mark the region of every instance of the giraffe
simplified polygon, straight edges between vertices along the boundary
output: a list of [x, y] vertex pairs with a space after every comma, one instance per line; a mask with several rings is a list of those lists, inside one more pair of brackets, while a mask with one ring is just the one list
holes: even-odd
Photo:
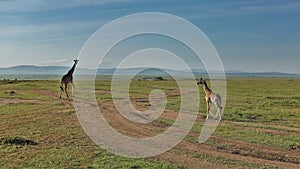
[[[72, 93], [74, 97], [74, 91], [75, 87], [73, 81], [73, 73], [76, 66], [79, 60], [75, 59], [74, 61], [73, 59], [74, 63], [71, 69], [61, 78], [60, 85], [61, 92], [60, 93], [60, 100], [61, 98], [62, 92], [66, 91], [65, 92], [66, 94], [69, 99], [68, 90], [68, 84], [71, 83], [72, 85]], [[64, 89], [63, 87], [64, 84]]]
[[214, 103], [216, 106], [218, 110], [217, 111], [217, 112], [220, 116], [221, 119], [221, 114], [219, 114], [223, 112], [222, 111], [223, 108], [221, 104], [221, 96], [219, 94], [215, 94], [208, 86], [206, 82], [206, 81], [201, 78], [199, 82], [196, 83], [198, 84], [202, 84], [204, 92], [205, 92], [205, 97], [207, 109], [207, 116], [206, 120], [207, 118], [208, 120], [209, 114], [211, 103]]

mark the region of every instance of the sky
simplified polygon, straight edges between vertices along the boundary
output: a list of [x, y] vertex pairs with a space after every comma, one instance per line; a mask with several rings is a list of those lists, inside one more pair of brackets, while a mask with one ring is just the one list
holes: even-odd
[[[228, 0], [224, 1], [210, 0], [110, 0], [68, 0], [64, 1], [58, 0], [45, 1], [35, 0], [0, 0], [0, 67], [7, 67], [19, 65], [35, 65], [44, 66], [48, 65], [67, 66], [72, 65], [72, 60], [78, 56], [81, 49], [90, 36], [106, 24], [118, 18], [131, 14], [143, 12], [160, 12], [175, 15], [185, 19], [200, 29], [210, 40], [216, 49], [226, 70], [237, 70], [251, 72], [277, 71], [291, 73], [300, 73], [299, 65], [300, 61], [300, 1], [294, 0]], [[170, 60], [166, 52], [161, 52], [167, 57], [161, 57], [161, 63], [168, 63]], [[141, 55], [145, 55], [150, 52], [146, 50]], [[109, 66], [110, 59], [105, 63]], [[172, 69], [176, 69], [175, 62]], [[180, 69], [180, 64], [176, 67]]]

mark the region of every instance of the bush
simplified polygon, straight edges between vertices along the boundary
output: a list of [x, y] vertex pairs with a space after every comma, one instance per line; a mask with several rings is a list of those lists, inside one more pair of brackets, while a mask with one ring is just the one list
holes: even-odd
[[159, 81], [163, 81], [165, 79], [163, 77], [159, 76], [160, 77], [156, 77], [155, 80]]
[[25, 145], [37, 145], [37, 143], [33, 141], [20, 137], [16, 136], [17, 137], [9, 138], [4, 139], [3, 143], [6, 144], [20, 145], [24, 146]]

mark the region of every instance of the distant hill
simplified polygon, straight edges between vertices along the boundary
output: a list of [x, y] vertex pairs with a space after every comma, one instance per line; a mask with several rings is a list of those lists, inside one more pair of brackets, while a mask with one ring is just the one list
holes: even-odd
[[300, 77], [300, 74], [285, 73], [281, 72], [226, 72], [226, 76], [230, 76], [243, 77]]
[[[0, 68], [0, 78], [2, 78], [11, 75], [47, 75], [60, 76], [66, 73], [70, 68], [61, 66], [46, 66], [24, 65], [16, 66], [5, 68]], [[183, 76], [188, 75], [188, 71], [182, 70], [159, 69], [155, 68], [145, 68], [142, 67], [138, 68], [125, 68], [118, 71], [119, 75], [132, 75], [139, 71], [139, 75], [163, 76], [165, 76], [169, 73], [173, 75]], [[300, 77], [300, 75], [296, 74], [277, 72], [245, 72], [237, 70], [225, 71], [227, 76], [231, 76], [254, 77]], [[75, 71], [76, 74], [81, 75], [88, 74], [86, 75], [97, 73], [97, 75], [112, 75], [116, 72], [116, 68], [112, 68], [100, 69], [99, 70], [93, 69], [77, 68]], [[203, 76], [207, 75], [207, 71], [200, 69], [192, 69], [193, 74], [197, 76]], [[213, 72], [214, 74], [218, 74], [218, 72]]]
[[[45, 66], [25, 65], [21, 65], [19, 66], [15, 66], [7, 68], [0, 68], [0, 75], [14, 75], [18, 74], [27, 75], [62, 75], [66, 73], [70, 68], [71, 67], [55, 66]], [[163, 76], [168, 75], [168, 73], [175, 75], [188, 75], [187, 71], [179, 71], [167, 69], [162, 69], [162, 70], [155, 68], [146, 68], [141, 67], [137, 68], [123, 68], [118, 70], [118, 74], [121, 75], [131, 75], [136, 73], [139, 72], [139, 75], [158, 75]], [[94, 69], [76, 68], [75, 72], [80, 75], [87, 74], [93, 74], [97, 71], [97, 75], [112, 75], [116, 72], [116, 68], [111, 68], [97, 69], [99, 70]], [[192, 71], [196, 74], [204, 74], [205, 72], [201, 70], [195, 70], [197, 69], [193, 70]]]

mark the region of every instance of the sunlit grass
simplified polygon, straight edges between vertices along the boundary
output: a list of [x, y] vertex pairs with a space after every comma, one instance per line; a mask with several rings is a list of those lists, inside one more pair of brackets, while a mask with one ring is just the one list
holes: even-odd
[[[36, 100], [37, 102], [10, 103], [0, 106], [0, 140], [11, 139], [18, 137], [34, 141], [38, 145], [28, 145], [0, 144], [0, 166], [7, 168], [96, 168], [181, 168], [181, 166], [163, 161], [155, 161], [147, 159], [136, 159], [126, 158], [114, 155], [100, 148], [92, 142], [82, 129], [77, 120], [73, 105], [62, 103], [68, 99], [58, 100], [59, 86], [58, 81], [19, 81], [12, 83], [0, 81], [0, 98], [5, 99]], [[270, 78], [228, 78], [227, 83], [227, 100], [223, 118], [215, 133], [217, 137], [276, 147], [285, 149], [298, 151], [300, 147], [299, 131], [300, 125], [300, 79]], [[178, 112], [180, 108], [180, 96], [170, 95], [179, 90], [176, 82], [171, 80], [160, 81], [138, 80], [131, 81], [129, 95], [131, 99], [142, 98], [147, 100], [151, 91], [155, 89], [161, 89], [168, 97], [166, 108]], [[110, 81], [106, 78], [100, 81], [96, 81], [96, 98], [98, 102], [106, 102], [111, 101], [111, 88]], [[240, 167], [244, 165], [251, 166], [250, 164], [212, 157], [196, 154], [190, 154], [195, 158], [206, 161], [222, 160], [221, 164]], [[200, 95], [199, 101], [200, 107], [199, 114], [203, 120], [206, 115], [203, 91], [199, 85]], [[173, 124], [174, 120], [159, 117], [155, 121], [169, 126]], [[292, 134], [281, 135], [254, 129], [269, 129], [291, 133]], [[203, 124], [195, 123], [191, 132], [200, 133]], [[197, 144], [197, 137], [188, 136], [183, 140]], [[254, 167], [264, 167], [262, 164]], [[12, 96], [11, 91], [16, 92]], [[209, 144], [216, 144], [211, 141]]]

